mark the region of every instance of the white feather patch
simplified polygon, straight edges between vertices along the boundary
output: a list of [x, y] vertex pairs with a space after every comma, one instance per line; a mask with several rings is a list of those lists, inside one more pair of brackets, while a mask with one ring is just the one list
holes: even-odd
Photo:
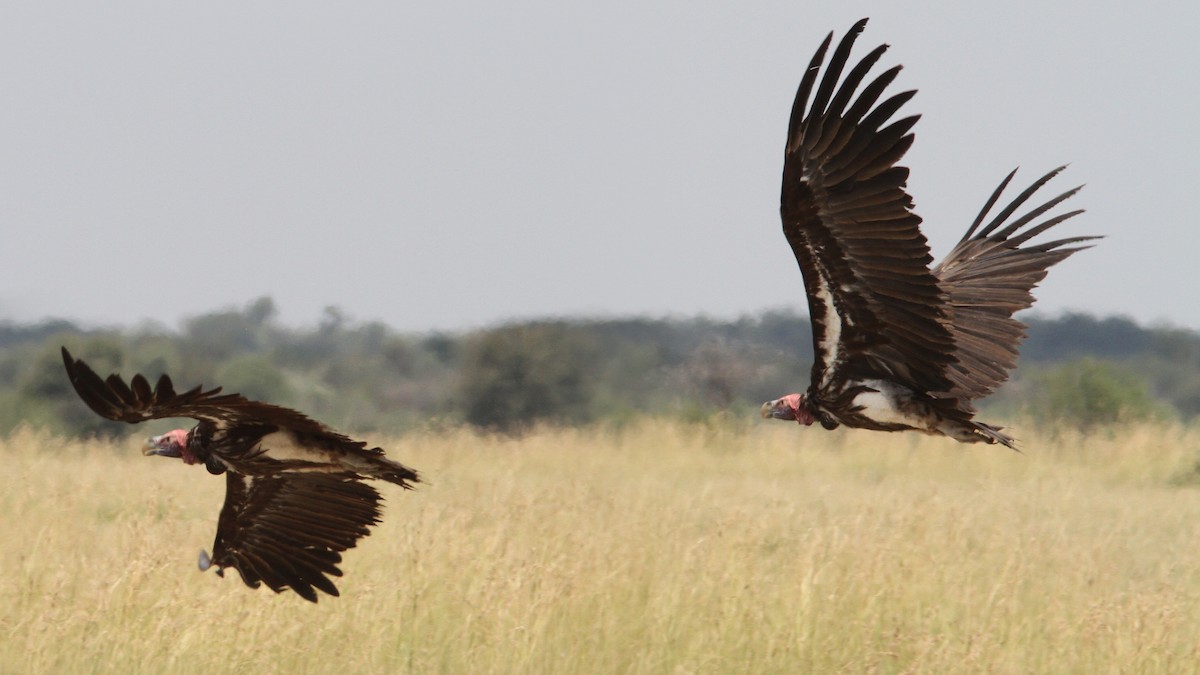
[[851, 386], [859, 385], [869, 387], [875, 390], [861, 393], [854, 398], [853, 403], [856, 407], [861, 407], [860, 414], [882, 424], [901, 424], [920, 429], [926, 428], [925, 421], [917, 416], [906, 413], [900, 409], [898, 399], [904, 393], [901, 387], [886, 381], [872, 379], [851, 383]]
[[265, 457], [279, 461], [303, 461], [324, 463], [329, 461], [327, 454], [300, 444], [286, 431], [277, 431], [263, 437], [258, 446], [263, 451]]
[[290, 468], [291, 471], [310, 472], [329, 472], [350, 471], [374, 476], [375, 467], [366, 459], [353, 454], [329, 452], [312, 448], [298, 443], [292, 435], [285, 431], [278, 431], [263, 437], [257, 447], [264, 451], [263, 456], [276, 461], [297, 461], [310, 463], [314, 466]]
[[823, 274], [818, 274], [819, 283], [817, 288], [813, 290], [813, 295], [825, 306], [823, 334], [818, 342], [822, 360], [825, 365], [825, 369], [819, 386], [824, 389], [833, 378], [837, 361], [840, 355], [840, 342], [844, 319], [837, 310], [828, 283]]

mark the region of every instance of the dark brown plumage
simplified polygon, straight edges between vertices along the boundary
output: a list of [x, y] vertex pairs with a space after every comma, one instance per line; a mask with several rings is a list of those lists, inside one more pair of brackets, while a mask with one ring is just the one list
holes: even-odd
[[200, 422], [190, 431], [180, 429], [149, 439], [145, 453], [183, 459], [188, 464], [203, 463], [212, 474], [226, 473], [226, 498], [219, 518], [212, 556], [201, 551], [200, 566], [203, 571], [214, 565], [220, 575], [226, 567], [236, 568], [245, 583], [255, 588], [264, 583], [276, 593], [288, 589], [315, 603], [318, 590], [336, 596], [339, 592], [329, 577], [340, 575], [341, 552], [353, 547], [379, 520], [381, 495], [362, 479], [380, 478], [410, 490], [420, 479], [415, 471], [386, 458], [382, 450], [348, 438], [293, 410], [199, 387], [177, 394], [169, 377], [163, 374], [153, 388], [142, 374], [135, 375], [128, 384], [115, 373], [104, 380], [63, 348], [64, 366], [74, 389], [92, 410], [106, 419], [134, 423], [163, 418], [190, 417]]
[[901, 67], [895, 66], [868, 80], [869, 73], [888, 46], [878, 46], [846, 71], [852, 46], [868, 20], [862, 19], [839, 42], [822, 73], [822, 64], [834, 35], [827, 36], [805, 71], [793, 105], [786, 143], [781, 196], [782, 228], [803, 275], [813, 328], [814, 362], [808, 391], [764, 403], [763, 416], [834, 428], [839, 425], [890, 431], [914, 429], [967, 442], [1014, 443], [997, 428], [974, 420], [973, 400], [995, 391], [1015, 365], [1024, 327], [1012, 314], [1033, 304], [1032, 288], [1045, 277], [1048, 268], [1084, 247], [1069, 247], [1096, 237], [1077, 237], [1029, 245], [1030, 239], [1080, 212], [1073, 210], [1030, 225], [1079, 190], [1071, 190], [1010, 221], [1010, 217], [1061, 168], [1042, 177], [986, 224], [982, 223], [1013, 175], [997, 188], [968, 232], [942, 263], [930, 270], [932, 259], [906, 187], [908, 169], [897, 164], [912, 144], [917, 115], [892, 119], [915, 90], [882, 98]]

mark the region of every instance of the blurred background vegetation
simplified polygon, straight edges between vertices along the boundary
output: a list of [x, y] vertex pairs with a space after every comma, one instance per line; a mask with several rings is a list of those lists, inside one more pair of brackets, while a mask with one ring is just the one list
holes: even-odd
[[[336, 308], [328, 308], [315, 327], [292, 328], [279, 325], [273, 300], [261, 297], [242, 308], [219, 311], [188, 319], [177, 329], [151, 325], [129, 328], [85, 328], [60, 319], [29, 325], [0, 323], [0, 434], [24, 424], [73, 435], [129, 434], [129, 427], [99, 419], [70, 391], [58, 349], [63, 344], [101, 374], [170, 374], [178, 390], [204, 384], [298, 409], [330, 425], [348, 431], [390, 433], [464, 424], [502, 433], [518, 433], [536, 424], [620, 423], [641, 415], [703, 418], [722, 411], [752, 418], [761, 402], [808, 386], [812, 349], [808, 319], [790, 312], [769, 312], [732, 321], [692, 318], [569, 319], [519, 322], [463, 333], [401, 334], [378, 322], [355, 323]], [[1019, 368], [1012, 381], [980, 406], [992, 417], [1023, 417], [1037, 423], [1084, 428], [1153, 418], [1192, 420], [1200, 413], [1200, 334], [1178, 328], [1142, 327], [1127, 319], [1072, 314], [1055, 319], [1027, 318], [1029, 333]]]

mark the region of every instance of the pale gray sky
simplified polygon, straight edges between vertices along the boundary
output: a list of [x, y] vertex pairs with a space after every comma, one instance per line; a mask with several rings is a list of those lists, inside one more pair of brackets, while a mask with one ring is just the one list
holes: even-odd
[[0, 15], [0, 220], [6, 236], [0, 278], [0, 318], [64, 317], [94, 324], [165, 322], [273, 295], [288, 324], [312, 324], [326, 305], [338, 305], [356, 320], [381, 320], [402, 330], [454, 329], [543, 315], [707, 314], [724, 318], [786, 305], [806, 311], [800, 276], [779, 229], [778, 192], [786, 119], [803, 67], [826, 32], [872, 17], [856, 53], [883, 42], [893, 45], [882, 65], [905, 64], [896, 87], [920, 89], [905, 111], [923, 113], [907, 163], [913, 170], [910, 187], [937, 257], [949, 250], [1003, 174], [1019, 164], [1021, 186], [1055, 165], [1072, 164], [1052, 188], [1089, 185], [1073, 202], [1089, 212], [1061, 227], [1061, 235], [1100, 233], [1110, 238], [1054, 269], [1039, 293], [1042, 313], [1076, 309], [1200, 328], [1199, 229], [1190, 205], [1200, 172], [1200, 2], [798, 2], [458, 1], [445, 2], [7, 3]]

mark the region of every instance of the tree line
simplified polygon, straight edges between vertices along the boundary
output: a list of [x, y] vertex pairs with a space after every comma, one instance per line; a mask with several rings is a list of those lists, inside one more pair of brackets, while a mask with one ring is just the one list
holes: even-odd
[[[64, 344], [101, 374], [141, 372], [152, 379], [165, 371], [180, 390], [201, 384], [296, 408], [335, 427], [362, 432], [402, 433], [411, 429], [468, 424], [491, 431], [515, 433], [536, 424], [583, 424], [657, 414], [699, 419], [719, 411], [752, 417], [762, 401], [806, 387], [813, 354], [808, 318], [788, 311], [772, 311], [733, 320], [702, 318], [638, 318], [523, 321], [460, 333], [400, 333], [379, 322], [356, 322], [330, 307], [313, 327], [282, 327], [271, 298], [261, 298], [241, 307], [188, 318], [180, 327], [85, 328], [61, 319], [26, 325], [0, 323], [0, 433], [27, 424], [73, 435], [129, 433], [128, 427], [97, 418], [73, 394], [62, 368], [59, 347]], [[1070, 314], [1056, 318], [1028, 318], [1029, 334], [1015, 378], [981, 406], [991, 414], [1028, 416], [1042, 421], [1090, 426], [1149, 417], [1174, 417], [1188, 422], [1200, 414], [1200, 334], [1185, 329], [1140, 326], [1127, 318]]]

